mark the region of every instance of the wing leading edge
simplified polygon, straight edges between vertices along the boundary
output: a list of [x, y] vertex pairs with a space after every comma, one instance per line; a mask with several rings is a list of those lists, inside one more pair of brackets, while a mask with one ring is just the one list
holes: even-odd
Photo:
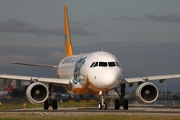
[[15, 80], [27, 81], [32, 82], [37, 82], [50, 83], [64, 85], [70, 85], [70, 80], [69, 79], [65, 79], [51, 78], [37, 77], [26, 76], [12, 75], [0, 74], [0, 79], [4, 79]]
[[146, 82], [155, 80], [159, 80], [161, 84], [164, 80], [168, 79], [179, 78], [180, 78], [180, 74], [174, 74], [170, 75], [166, 75], [154, 76], [143, 77], [131, 78], [123, 78], [122, 82], [120, 83], [122, 84], [126, 84], [138, 82]]

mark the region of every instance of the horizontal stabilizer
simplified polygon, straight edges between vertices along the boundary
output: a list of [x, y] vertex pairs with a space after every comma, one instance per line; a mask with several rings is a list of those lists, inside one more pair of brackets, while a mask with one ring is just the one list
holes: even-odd
[[11, 64], [23, 65], [28, 66], [34, 66], [39, 67], [52, 68], [57, 68], [57, 66], [49, 65], [39, 64], [25, 63], [15, 62], [11, 62]]

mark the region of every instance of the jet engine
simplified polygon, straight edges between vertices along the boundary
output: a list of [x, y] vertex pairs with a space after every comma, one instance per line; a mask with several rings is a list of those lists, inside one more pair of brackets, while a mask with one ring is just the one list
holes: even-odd
[[144, 82], [146, 83], [142, 83], [141, 86], [140, 84], [136, 91], [136, 95], [139, 99], [141, 102], [148, 104], [155, 102], [158, 97], [159, 93], [158, 89], [154, 84], [149, 82]]
[[36, 83], [31, 83], [33, 84], [29, 85], [26, 91], [26, 95], [29, 101], [34, 104], [42, 103], [43, 102], [48, 98], [49, 92], [47, 85], [43, 84], [45, 83], [38, 82], [34, 82]]

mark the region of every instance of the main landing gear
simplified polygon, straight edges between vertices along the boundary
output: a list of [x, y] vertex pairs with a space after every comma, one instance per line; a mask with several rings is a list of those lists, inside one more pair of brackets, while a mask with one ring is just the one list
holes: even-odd
[[120, 98], [120, 99], [115, 100], [115, 104], [114, 105], [116, 106], [114, 106], [116, 110], [120, 110], [119, 109], [121, 105], [124, 109], [124, 110], [128, 110], [129, 105], [128, 104], [128, 100], [124, 99], [125, 93], [125, 86], [126, 88], [125, 84], [120, 85], [121, 88], [119, 92], [118, 89], [119, 88], [115, 88], [115, 90], [118, 94]]
[[49, 106], [52, 106], [53, 110], [57, 110], [58, 106], [57, 100], [54, 99], [54, 93], [53, 95], [51, 89], [52, 91], [52, 86], [53, 85], [49, 84], [49, 95], [48, 99], [44, 102], [44, 110], [48, 110]]
[[57, 101], [53, 99], [49, 99], [45, 101], [44, 104], [44, 110], [48, 110], [49, 106], [52, 106], [53, 110], [57, 110], [57, 105], [58, 107], [57, 102]]
[[98, 104], [98, 108], [101, 109], [107, 109], [107, 103], [103, 102], [105, 101], [104, 97], [104, 93], [103, 95], [102, 91], [99, 92], [100, 98], [100, 103]]

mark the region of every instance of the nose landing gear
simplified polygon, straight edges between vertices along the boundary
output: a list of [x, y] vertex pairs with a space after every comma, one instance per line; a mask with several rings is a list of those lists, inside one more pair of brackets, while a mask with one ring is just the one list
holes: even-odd
[[107, 109], [107, 103], [103, 102], [105, 101], [104, 97], [104, 93], [103, 95], [102, 91], [99, 92], [100, 98], [100, 103], [98, 104], [98, 108], [101, 109]]
[[[128, 110], [129, 106], [128, 100], [124, 99], [125, 93], [125, 86], [126, 88], [125, 84], [123, 84], [119, 86], [120, 88], [120, 90], [118, 91], [119, 88], [115, 88], [115, 90], [119, 96], [119, 99], [115, 100], [115, 102], [114, 106], [116, 110], [119, 110], [121, 105], [124, 109], [124, 110]], [[102, 93], [102, 91], [99, 92], [100, 97], [100, 101], [101, 100], [99, 104], [98, 103], [98, 108], [101, 109], [107, 109], [107, 103], [103, 102], [105, 101], [104, 96], [105, 94]]]

